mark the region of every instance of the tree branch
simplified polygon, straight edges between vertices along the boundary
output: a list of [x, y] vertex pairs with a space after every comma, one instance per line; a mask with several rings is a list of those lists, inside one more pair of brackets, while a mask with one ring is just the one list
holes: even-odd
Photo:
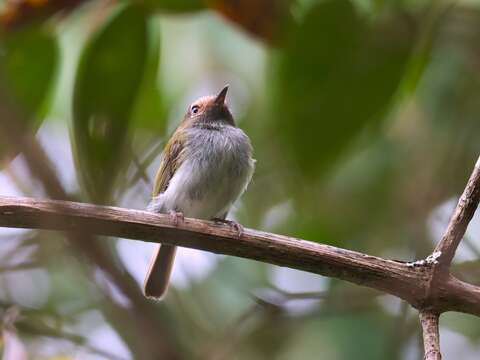
[[439, 333], [439, 314], [427, 311], [420, 311], [419, 315], [422, 328], [424, 347], [424, 360], [441, 360], [440, 346]]
[[434, 252], [440, 252], [441, 254], [438, 260], [439, 263], [436, 271], [447, 272], [454, 257], [455, 253], [478, 206], [480, 199], [480, 157], [479, 157], [465, 189], [459, 200], [456, 208], [451, 218], [445, 233], [442, 239], [437, 245]]
[[[456, 283], [457, 279], [453, 278], [450, 274], [450, 266], [456, 251], [467, 230], [468, 225], [473, 217], [480, 201], [480, 158], [479, 156], [464, 191], [459, 200], [455, 210], [450, 220], [444, 235], [434, 250], [435, 257], [431, 273], [426, 292], [425, 303], [421, 308], [431, 308], [436, 299], [441, 298], [440, 294], [445, 284], [453, 285], [456, 289], [452, 294], [458, 294], [464, 291], [470, 292], [471, 289], [468, 289], [471, 285], [464, 283], [460, 284]], [[475, 297], [470, 299], [462, 297], [461, 302], [477, 301]]]
[[[74, 232], [80, 230], [102, 235], [133, 239], [175, 245], [262, 261], [344, 280], [386, 292], [404, 299], [415, 307], [422, 307], [425, 303], [425, 296], [430, 276], [424, 267], [413, 267], [401, 262], [389, 260], [352, 251], [275, 234], [246, 229], [239, 238], [235, 230], [223, 225], [188, 218], [176, 227], [170, 216], [143, 211], [71, 202], [22, 198], [0, 197], [0, 226], [11, 227], [46, 229]], [[439, 290], [435, 303], [435, 309], [439, 312], [453, 310], [480, 315], [480, 288], [462, 282], [452, 277], [450, 281], [445, 282]]]

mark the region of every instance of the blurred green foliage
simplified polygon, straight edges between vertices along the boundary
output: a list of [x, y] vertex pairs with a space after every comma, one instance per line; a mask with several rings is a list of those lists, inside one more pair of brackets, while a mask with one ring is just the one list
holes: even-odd
[[76, 77], [73, 99], [73, 127], [77, 158], [79, 163], [79, 178], [84, 179], [86, 189], [93, 201], [104, 203], [110, 200], [112, 185], [128, 154], [125, 150], [128, 142], [127, 134], [137, 92], [140, 88], [146, 62], [148, 43], [146, 18], [142, 9], [135, 5], [126, 5], [115, 10], [93, 36], [81, 56], [79, 67]]
[[159, 22], [154, 18], [148, 20], [146, 37], [148, 41], [147, 47], [147, 57], [142, 82], [138, 91], [134, 110], [131, 121], [139, 127], [155, 131], [161, 133], [165, 132], [166, 124], [160, 89], [158, 85], [158, 75], [160, 67], [160, 42], [161, 36]]
[[1, 73], [4, 78], [5, 84], [9, 89], [14, 100], [22, 105], [22, 109], [26, 112], [29, 119], [38, 121], [43, 118], [44, 113], [38, 113], [46, 98], [49, 95], [58, 62], [58, 50], [56, 40], [52, 33], [43, 29], [38, 26], [31, 26], [14, 33], [6, 35], [1, 47], [4, 54], [1, 64]]
[[[472, 1], [461, 0], [453, 6], [447, 2], [354, 0], [243, 1], [143, 1], [91, 1], [62, 16], [39, 17], [43, 22], [27, 21], [27, 25], [0, 33], [0, 113], [3, 121], [24, 122], [33, 132], [40, 126], [39, 138], [71, 196], [86, 201], [143, 209], [149, 200], [152, 180], [163, 144], [184, 114], [190, 101], [230, 84], [229, 101], [238, 124], [252, 138], [257, 165], [253, 182], [232, 215], [246, 226], [277, 232], [396, 259], [419, 258], [429, 253], [448, 219], [451, 201], [462, 189], [480, 150], [479, 96], [480, 92], [480, 7]], [[0, 303], [5, 325], [13, 307], [22, 314], [14, 319], [15, 334], [35, 360], [63, 356], [91, 359], [157, 359], [151, 343], [172, 348], [179, 359], [419, 359], [417, 315], [393, 299], [346, 284], [241, 259], [188, 253], [175, 267], [173, 287], [163, 303], [155, 304], [126, 295], [96, 266], [78, 255], [78, 250], [65, 245], [63, 234], [30, 231], [12, 234], [0, 229], [0, 236], [13, 240], [0, 253]], [[108, 250], [132, 292], [140, 296], [138, 285], [145, 271], [150, 250], [130, 241], [117, 240]], [[480, 340], [477, 320], [452, 314], [442, 324], [443, 349], [455, 348], [460, 338], [467, 355], [474, 359]], [[9, 157], [10, 164], [0, 174], [0, 194], [44, 196], [37, 183], [25, 175], [20, 158]], [[456, 271], [475, 282], [480, 245], [478, 224], [460, 249]], [[144, 318], [127, 316], [142, 313], [164, 334], [149, 341], [149, 328]], [[284, 16], [263, 11], [275, 5]], [[1, 158], [7, 150], [0, 131]], [[225, 11], [241, 5], [241, 15]]]
[[[414, 39], [401, 19], [391, 18], [387, 22], [367, 24], [367, 19], [360, 17], [349, 0], [319, 2], [311, 8], [298, 25], [291, 30], [286, 49], [282, 52], [278, 71], [273, 76], [279, 83], [276, 88], [280, 93], [275, 103], [278, 114], [278, 122], [273, 123], [284, 142], [287, 153], [302, 172], [310, 176], [317, 176], [336, 160], [338, 156], [367, 125], [382, 120], [382, 114], [386, 109], [399, 85], [406, 68]], [[319, 152], [318, 144], [322, 144]]]
[[[58, 62], [58, 48], [56, 40], [52, 33], [37, 26], [30, 26], [19, 31], [5, 36], [0, 46], [0, 51], [3, 55], [0, 65], [0, 76], [2, 87], [6, 89], [9, 98], [8, 103], [14, 105], [20, 105], [23, 117], [22, 125], [27, 129], [36, 129], [40, 124], [47, 111], [52, 85], [55, 75]], [[5, 141], [0, 136], [0, 166], [6, 158], [13, 158], [14, 152], [6, 148]], [[2, 105], [8, 107], [12, 105]]]

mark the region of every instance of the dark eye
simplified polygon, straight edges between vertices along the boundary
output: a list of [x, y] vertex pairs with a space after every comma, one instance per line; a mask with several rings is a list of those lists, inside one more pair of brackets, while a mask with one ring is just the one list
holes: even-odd
[[197, 114], [199, 112], [200, 108], [198, 105], [193, 105], [191, 108], [191, 113], [193, 114]]

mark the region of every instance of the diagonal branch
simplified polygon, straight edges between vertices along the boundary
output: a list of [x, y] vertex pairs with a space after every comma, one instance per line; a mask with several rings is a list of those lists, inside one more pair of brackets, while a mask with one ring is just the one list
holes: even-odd
[[[480, 157], [479, 157], [465, 189], [450, 220], [444, 235], [436, 247], [434, 253], [434, 264], [430, 272], [430, 279], [428, 282], [426, 290], [425, 303], [421, 305], [420, 314], [419, 314], [423, 332], [425, 360], [441, 360], [440, 344], [439, 337], [439, 312], [434, 311], [435, 303], [443, 295], [439, 295], [446, 284], [450, 284], [454, 293], [457, 294], [471, 290], [476, 291], [472, 285], [464, 283], [460, 284], [450, 273], [450, 266], [456, 251], [467, 230], [468, 225], [473, 217], [480, 201]], [[474, 298], [467, 296], [457, 305], [464, 306], [464, 304]]]
[[434, 272], [440, 272], [447, 273], [456, 251], [477, 208], [480, 200], [480, 157], [479, 157], [465, 189], [458, 203], [454, 213], [451, 218], [445, 233], [442, 239], [435, 248], [435, 252], [440, 252], [441, 256], [437, 259], [439, 263]]
[[[450, 274], [450, 266], [456, 251], [467, 230], [468, 225], [473, 217], [480, 201], [480, 157], [479, 157], [463, 193], [460, 198], [443, 237], [436, 247], [433, 254], [435, 260], [430, 272], [431, 274], [426, 290], [425, 303], [419, 307], [426, 309], [431, 308], [434, 301], [440, 297], [439, 293], [445, 283], [454, 283]], [[458, 289], [460, 293], [465, 286], [461, 286]], [[468, 287], [469, 283], [464, 285]]]
[[[275, 234], [246, 229], [240, 237], [234, 229], [210, 222], [186, 218], [183, 223], [176, 225], [170, 216], [135, 210], [62, 201], [44, 200], [24, 198], [0, 197], [0, 226], [45, 229], [75, 232], [79, 230], [88, 231], [95, 234], [169, 244], [251, 259], [337, 278], [379, 290], [400, 297], [416, 307], [423, 306], [430, 273], [421, 267], [411, 267], [404, 263], [385, 259], [339, 248]], [[455, 310], [480, 316], [480, 288], [462, 282], [452, 277], [439, 287], [435, 304], [437, 312]]]

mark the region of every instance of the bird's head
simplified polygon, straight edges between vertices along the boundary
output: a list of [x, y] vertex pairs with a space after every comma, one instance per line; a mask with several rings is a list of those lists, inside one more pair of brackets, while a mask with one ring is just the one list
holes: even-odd
[[225, 101], [226, 96], [228, 89], [228, 84], [215, 96], [204, 96], [194, 101], [190, 106], [185, 116], [185, 120], [189, 120], [193, 122], [193, 124], [209, 124], [220, 123], [234, 126], [235, 124], [233, 117]]

